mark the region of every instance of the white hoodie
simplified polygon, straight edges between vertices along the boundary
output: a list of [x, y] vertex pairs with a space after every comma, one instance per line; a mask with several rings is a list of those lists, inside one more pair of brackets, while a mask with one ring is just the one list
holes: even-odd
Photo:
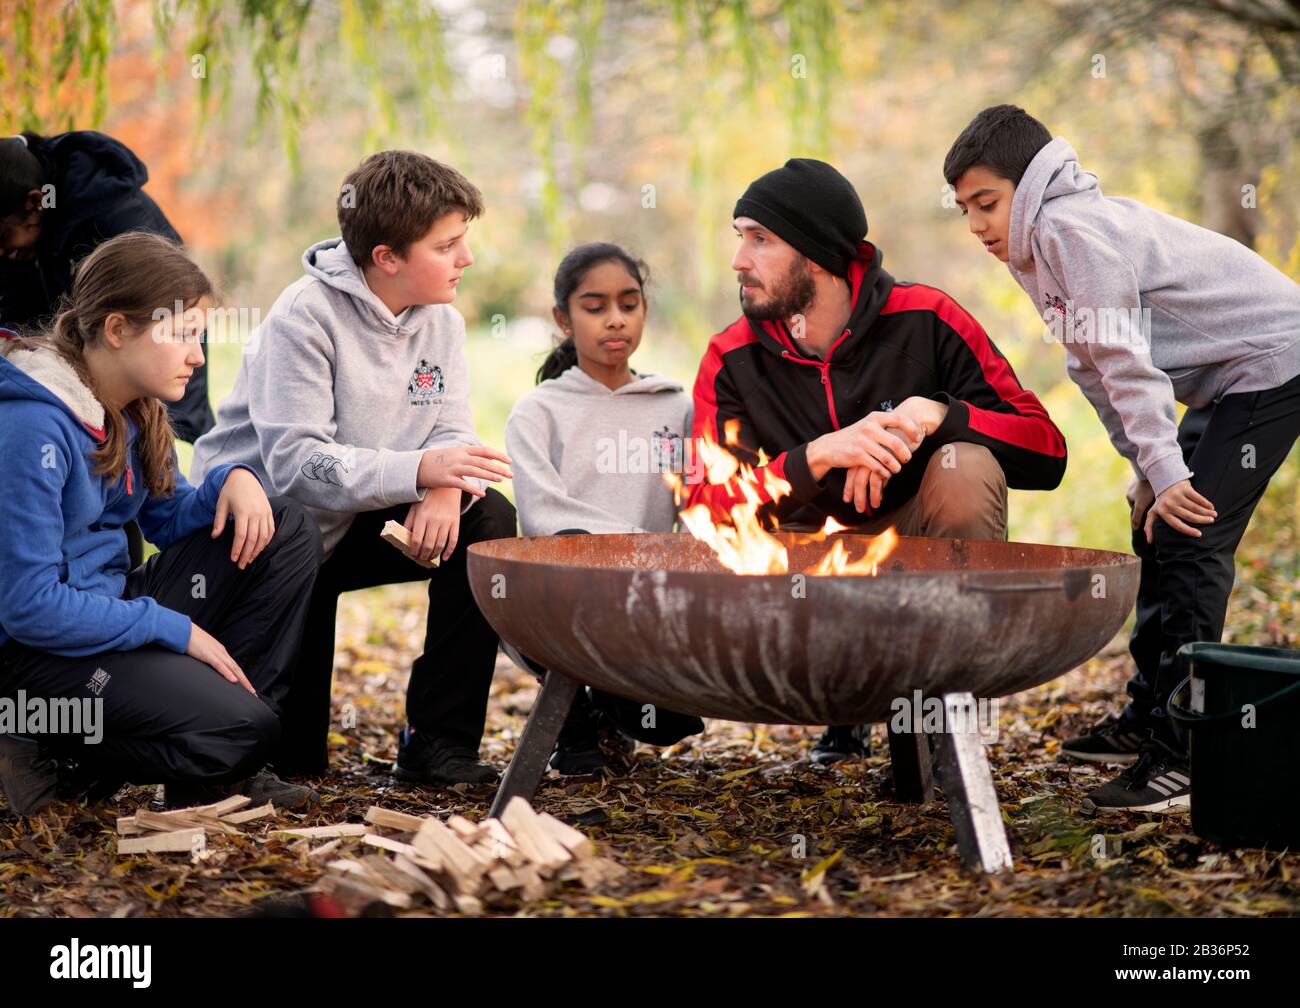
[[[191, 477], [197, 482], [216, 464], [240, 462], [253, 468], [275, 494], [289, 496], [307, 507], [318, 521], [327, 558], [350, 526], [355, 514], [422, 500], [426, 491], [416, 485], [418, 467], [425, 450], [435, 446], [478, 444], [469, 404], [469, 374], [463, 351], [466, 330], [463, 316], [451, 305], [416, 305], [396, 316], [371, 292], [341, 238], [313, 244], [302, 256], [306, 276], [286, 288], [256, 331], [244, 355], [234, 389], [220, 407], [216, 427], [196, 442]], [[462, 514], [477, 498], [464, 493]]]
[[633, 373], [636, 380], [612, 391], [574, 365], [558, 377], [544, 381], [516, 403], [506, 424], [506, 453], [511, 457], [518, 516], [522, 535], [552, 535], [564, 529], [581, 529], [592, 533], [671, 532], [677, 514], [671, 492], [662, 478], [665, 469], [681, 473], [689, 455], [684, 440], [690, 437], [693, 402], [680, 383], [660, 376]]

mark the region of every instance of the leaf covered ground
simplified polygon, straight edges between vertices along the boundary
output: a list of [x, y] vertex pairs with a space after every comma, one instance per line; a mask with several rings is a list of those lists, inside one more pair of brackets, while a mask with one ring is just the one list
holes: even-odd
[[[536, 805], [581, 828], [630, 872], [621, 882], [590, 892], [570, 883], [542, 903], [504, 905], [491, 912], [571, 916], [911, 915], [1034, 916], [1294, 915], [1300, 912], [1300, 854], [1219, 849], [1191, 834], [1188, 815], [1086, 817], [1078, 811], [1081, 798], [1107, 771], [1057, 762], [1060, 743], [1112, 709], [1129, 671], [1119, 642], [1102, 655], [1047, 686], [1001, 701], [998, 738], [987, 748], [1017, 865], [1014, 875], [980, 879], [962, 869], [943, 800], [918, 807], [893, 800], [883, 726], [876, 727], [874, 756], [830, 769], [815, 768], [806, 761], [814, 729], [709, 721], [704, 735], [663, 751], [639, 746], [622, 773], [605, 781], [549, 779]], [[15, 916], [198, 916], [243, 914], [291, 898], [315, 885], [323, 870], [305, 841], [271, 836], [271, 826], [250, 822], [244, 836], [212, 839], [210, 859], [196, 865], [184, 854], [116, 856], [114, 821], [150, 801], [152, 788], [125, 788], [114, 800], [97, 806], [58, 802], [35, 819], [21, 820], [0, 807], [0, 914]], [[278, 826], [359, 821], [371, 803], [423, 814], [483, 816], [491, 790], [426, 792], [395, 785], [388, 773], [403, 704], [406, 671], [422, 636], [425, 600], [418, 586], [397, 586], [344, 597], [341, 612], [334, 701], [337, 733], [331, 737], [333, 773], [317, 782], [324, 804], [311, 816], [280, 816]], [[501, 658], [493, 687], [483, 756], [504, 769], [536, 692], [536, 683]]]

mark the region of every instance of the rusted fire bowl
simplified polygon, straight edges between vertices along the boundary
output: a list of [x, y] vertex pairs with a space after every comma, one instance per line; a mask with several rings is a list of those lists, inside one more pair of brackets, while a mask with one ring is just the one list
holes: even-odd
[[[467, 566], [474, 598], [495, 630], [524, 654], [585, 684], [673, 710], [729, 720], [793, 724], [864, 723], [888, 721], [894, 700], [920, 689], [926, 697], [960, 690], [991, 699], [1049, 681], [1096, 654], [1118, 631], [1135, 602], [1140, 564], [1134, 556], [1107, 551], [1026, 543], [902, 537], [877, 576], [734, 575], [720, 566], [709, 548], [686, 533], [516, 537], [471, 545]], [[827, 544], [784, 532], [792, 571], [810, 568], [827, 549]], [[860, 557], [873, 537], [841, 533], [851, 558]]]

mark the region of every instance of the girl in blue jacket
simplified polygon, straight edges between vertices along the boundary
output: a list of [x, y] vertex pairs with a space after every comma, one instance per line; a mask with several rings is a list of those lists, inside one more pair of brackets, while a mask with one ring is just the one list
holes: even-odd
[[[287, 785], [262, 767], [279, 733], [279, 713], [319, 558], [319, 533], [302, 508], [285, 499], [268, 500], [256, 475], [243, 467], [218, 466], [195, 488], [179, 473], [165, 403], [178, 401], [204, 357], [201, 342], [214, 293], [209, 280], [175, 243], [137, 231], [104, 242], [84, 259], [49, 333], [6, 341], [0, 361], [0, 456], [6, 467], [5, 493], [0, 496], [0, 783], [11, 811], [32, 815], [57, 796], [111, 796], [123, 782], [165, 784], [168, 805], [194, 804], [237, 792], [286, 807], [308, 805], [316, 796], [310, 789]], [[124, 525], [134, 520], [159, 552], [131, 571]]]

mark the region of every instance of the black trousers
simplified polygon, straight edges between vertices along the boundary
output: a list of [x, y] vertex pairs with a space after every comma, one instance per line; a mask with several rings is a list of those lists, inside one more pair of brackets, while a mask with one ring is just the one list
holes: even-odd
[[470, 590], [467, 572], [467, 549], [473, 543], [516, 536], [515, 507], [497, 490], [491, 488], [461, 516], [457, 546], [450, 558], [431, 570], [416, 563], [379, 538], [385, 521], [405, 521], [410, 504], [359, 514], [320, 571], [311, 600], [289, 702], [284, 711], [282, 742], [273, 763], [284, 773], [316, 775], [328, 770], [328, 744], [337, 601], [341, 593], [388, 584], [428, 581], [429, 606], [423, 652], [412, 664], [406, 698], [407, 723], [448, 743], [477, 752], [485, 724], [487, 703], [499, 639], [478, 609]]
[[1132, 534], [1133, 551], [1142, 560], [1135, 626], [1129, 646], [1137, 670], [1126, 687], [1131, 699], [1125, 714], [1155, 729], [1164, 740], [1178, 744], [1163, 711], [1173, 690], [1185, 673], [1175, 655], [1183, 643], [1220, 640], [1234, 576], [1234, 554], [1260, 498], [1300, 434], [1300, 380], [1300, 375], [1279, 387], [1267, 391], [1226, 395], [1210, 406], [1185, 412], [1177, 437], [1195, 489], [1211, 501], [1219, 515], [1212, 524], [1199, 526], [1201, 538], [1184, 535], [1157, 518], [1153, 530], [1153, 542], [1148, 545], [1141, 527]]
[[255, 561], [241, 572], [230, 560], [234, 522], [215, 541], [205, 528], [171, 545], [128, 574], [123, 598], [153, 597], [159, 604], [185, 614], [224, 645], [258, 692], [256, 696], [225, 679], [203, 661], [158, 646], [73, 657], [56, 655], [9, 640], [0, 653], [0, 695], [13, 698], [21, 688], [27, 697], [102, 699], [102, 738], [93, 744], [82, 735], [37, 735], [51, 751], [110, 777], [137, 783], [220, 783], [248, 776], [265, 765], [280, 732], [278, 709], [284, 700], [321, 552], [319, 530], [303, 508], [287, 498], [271, 499], [277, 532]]

